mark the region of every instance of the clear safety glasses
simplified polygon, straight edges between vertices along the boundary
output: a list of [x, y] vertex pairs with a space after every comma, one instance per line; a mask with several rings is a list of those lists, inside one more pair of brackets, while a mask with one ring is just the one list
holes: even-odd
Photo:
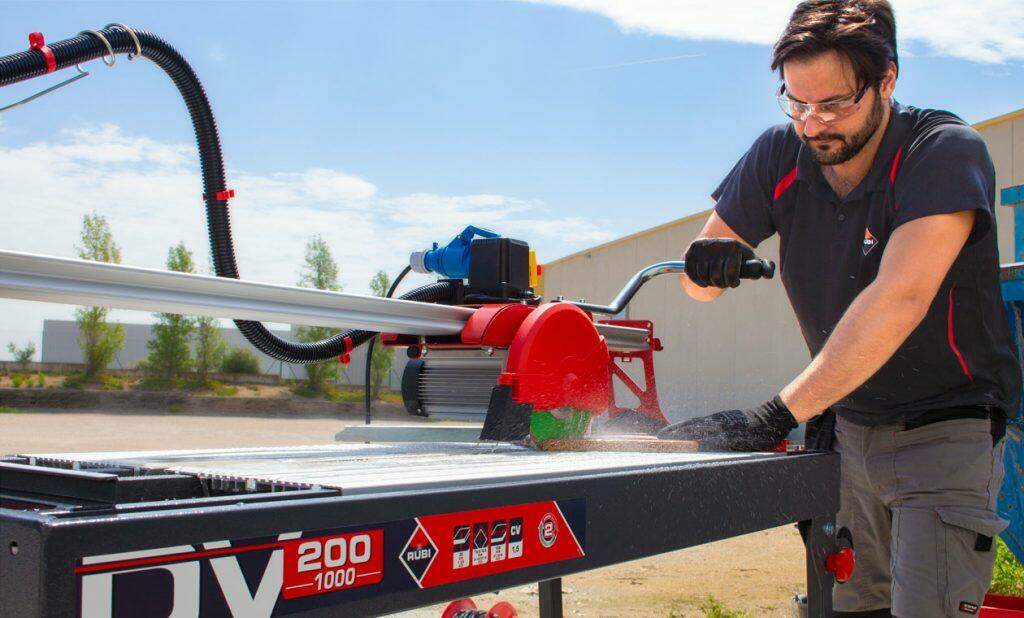
[[821, 124], [830, 124], [848, 117], [856, 112], [859, 108], [859, 104], [869, 87], [866, 83], [855, 94], [842, 99], [818, 103], [806, 103], [794, 100], [786, 93], [785, 84], [781, 84], [777, 98], [781, 110], [791, 119], [802, 122], [812, 116]]

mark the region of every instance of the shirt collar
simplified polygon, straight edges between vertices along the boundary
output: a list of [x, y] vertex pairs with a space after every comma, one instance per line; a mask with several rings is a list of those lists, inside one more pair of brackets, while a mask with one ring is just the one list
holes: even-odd
[[[908, 110], [893, 99], [887, 126], [870, 170], [861, 183], [846, 197], [846, 201], [855, 200], [867, 192], [885, 191], [890, 182], [889, 175], [893, 159], [905, 142], [911, 127]], [[797, 160], [797, 178], [808, 183], [814, 192], [821, 197], [834, 198], [835, 194], [825, 179], [820, 166], [815, 160], [808, 147], [801, 142]]]

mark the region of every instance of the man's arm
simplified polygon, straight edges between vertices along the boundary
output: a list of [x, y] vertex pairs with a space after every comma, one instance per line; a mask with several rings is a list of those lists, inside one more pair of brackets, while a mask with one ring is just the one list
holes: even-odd
[[[736, 240], [746, 245], [747, 243], [713, 210], [704, 227], [694, 241], [709, 238], [727, 238]], [[681, 288], [693, 299], [704, 302], [709, 302], [719, 297], [726, 289], [712, 286], [701, 287], [690, 281], [686, 275], [682, 274], [679, 278]]]
[[858, 295], [836, 326], [822, 350], [802, 373], [780, 392], [780, 397], [798, 421], [805, 421], [816, 416], [860, 386], [883, 366], [924, 318], [949, 269], [966, 242], [974, 224], [975, 211], [963, 211], [955, 213], [927, 216], [903, 224], [894, 231], [887, 245], [876, 279]]

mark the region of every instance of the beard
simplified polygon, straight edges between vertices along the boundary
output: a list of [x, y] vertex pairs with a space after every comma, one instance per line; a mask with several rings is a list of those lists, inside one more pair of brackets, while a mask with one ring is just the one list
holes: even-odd
[[[870, 140], [881, 123], [884, 111], [883, 103], [877, 89], [872, 107], [863, 127], [850, 136], [837, 133], [822, 133], [810, 139], [800, 134], [800, 139], [810, 147], [811, 154], [819, 165], [832, 166], [842, 164], [854, 158]], [[836, 149], [829, 146], [823, 146], [827, 149], [821, 149], [825, 141], [830, 139], [838, 141], [840, 145]]]

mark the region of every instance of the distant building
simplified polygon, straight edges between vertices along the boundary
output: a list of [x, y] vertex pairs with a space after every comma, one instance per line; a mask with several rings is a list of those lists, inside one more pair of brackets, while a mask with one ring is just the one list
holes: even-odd
[[[63, 320], [44, 320], [42, 338], [41, 362], [46, 363], [84, 363], [78, 340], [78, 329], [75, 321]], [[152, 324], [122, 323], [125, 333], [125, 344], [110, 365], [110, 369], [132, 369], [148, 356], [147, 342], [152, 338]], [[304, 379], [306, 375], [303, 366], [276, 361], [260, 352], [247, 341], [236, 328], [220, 328], [222, 336], [230, 348], [242, 348], [252, 351], [260, 360], [262, 373], [270, 375], [279, 375], [286, 379]], [[361, 346], [351, 353], [351, 362], [342, 369], [341, 380], [342, 384], [363, 385], [365, 370], [365, 346]], [[396, 389], [401, 382], [401, 372], [404, 368], [406, 358], [403, 351], [395, 356], [395, 361], [387, 387]], [[272, 331], [275, 335], [290, 340], [294, 340], [293, 331]]]

